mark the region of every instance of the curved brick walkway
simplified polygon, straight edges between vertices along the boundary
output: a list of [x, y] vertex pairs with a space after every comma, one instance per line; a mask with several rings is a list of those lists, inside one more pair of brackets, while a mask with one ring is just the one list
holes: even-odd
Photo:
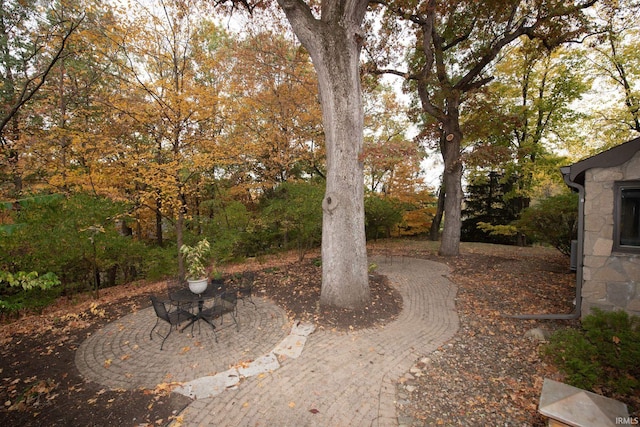
[[[245, 378], [236, 386], [213, 397], [194, 400], [181, 414], [179, 425], [192, 426], [397, 426], [395, 402], [396, 382], [413, 364], [417, 358], [435, 349], [454, 335], [459, 325], [454, 304], [456, 286], [445, 277], [449, 271], [445, 265], [425, 260], [393, 258], [393, 262], [376, 258], [381, 273], [386, 275], [403, 296], [404, 308], [398, 319], [385, 327], [346, 333], [318, 330], [310, 334], [299, 358], [280, 358], [280, 367], [270, 372]], [[153, 388], [157, 383], [175, 381], [182, 382], [223, 371], [239, 361], [252, 360], [271, 351], [289, 333], [290, 325], [282, 311], [268, 302], [257, 299], [258, 309], [254, 310], [252, 306], [240, 307], [241, 328], [239, 333], [232, 328], [219, 332], [219, 344], [204, 328], [192, 338], [174, 332], [165, 344], [165, 351], [159, 352], [159, 340], [149, 341], [148, 332], [155, 321], [151, 309], [143, 310], [111, 324], [87, 340], [78, 351], [76, 359], [77, 366], [85, 377], [111, 387], [130, 388], [142, 386]]]

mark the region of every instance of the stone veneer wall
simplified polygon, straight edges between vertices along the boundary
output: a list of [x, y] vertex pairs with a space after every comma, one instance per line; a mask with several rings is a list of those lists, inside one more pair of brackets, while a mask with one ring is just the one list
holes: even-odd
[[617, 167], [609, 168], [594, 168], [586, 171], [585, 180], [585, 211], [584, 255], [582, 299], [582, 317], [588, 315], [593, 307], [609, 310], [624, 309], [630, 314], [640, 315], [640, 254], [612, 253], [613, 236], [614, 181], [640, 180], [640, 151], [628, 161]]

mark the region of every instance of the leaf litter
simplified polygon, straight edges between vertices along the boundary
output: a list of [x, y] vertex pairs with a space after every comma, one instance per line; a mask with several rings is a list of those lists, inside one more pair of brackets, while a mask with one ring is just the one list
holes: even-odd
[[[453, 272], [449, 278], [459, 286], [456, 304], [461, 327], [454, 338], [433, 353], [421, 356], [398, 383], [398, 416], [412, 425], [544, 425], [536, 410], [543, 377], [561, 378], [559, 373], [538, 356], [540, 344], [523, 337], [526, 331], [537, 326], [551, 330], [570, 325], [571, 322], [518, 320], [506, 318], [503, 314], [571, 311], [575, 277], [568, 273], [568, 260], [553, 251], [530, 248], [505, 248], [487, 245], [466, 252], [459, 258], [446, 259], [435, 256], [436, 250], [422, 242], [402, 241], [391, 248], [398, 254], [430, 259], [449, 264]], [[151, 425], [162, 420], [173, 420], [179, 424], [179, 412], [190, 400], [175, 393], [165, 393], [170, 388], [160, 387], [160, 393], [139, 390], [102, 390], [98, 385], [85, 382], [72, 367], [75, 351], [84, 339], [99, 328], [132, 312], [149, 306], [149, 294], [164, 292], [164, 282], [128, 284], [102, 290], [98, 301], [89, 296], [76, 296], [74, 301], [63, 299], [40, 314], [22, 317], [19, 321], [0, 326], [0, 369], [4, 376], [0, 383], [0, 416], [10, 425], [88, 425], [97, 419], [108, 420], [115, 425]], [[316, 253], [299, 263], [294, 254], [261, 259], [225, 267], [227, 273], [241, 272], [250, 269], [256, 272], [255, 294], [266, 296], [281, 306], [292, 319], [314, 321], [321, 329], [345, 331], [383, 326], [400, 314], [402, 301], [383, 276], [373, 274], [371, 278], [372, 302], [364, 311], [330, 310], [319, 305], [321, 270]], [[32, 384], [45, 384], [37, 388], [39, 399], [25, 400], [24, 396]], [[21, 403], [19, 410], [8, 411], [8, 407]]]

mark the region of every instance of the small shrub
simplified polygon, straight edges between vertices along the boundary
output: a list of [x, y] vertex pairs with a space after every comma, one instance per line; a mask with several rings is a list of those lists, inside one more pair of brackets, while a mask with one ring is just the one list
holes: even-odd
[[550, 244], [561, 252], [566, 255], [570, 255], [571, 249], [571, 240], [576, 238], [577, 233], [578, 197], [576, 193], [569, 192], [541, 200], [539, 203], [528, 208], [522, 212], [520, 219], [513, 223], [519, 231], [526, 235], [533, 242], [537, 242]]
[[585, 389], [601, 388], [619, 395], [625, 395], [640, 390], [640, 317], [630, 316], [624, 311], [605, 312], [594, 308], [594, 312], [583, 320], [581, 329], [560, 330], [553, 335], [543, 351], [567, 376], [567, 382], [574, 386]]
[[18, 314], [22, 309], [40, 309], [51, 303], [60, 292], [60, 281], [56, 275], [50, 272], [40, 276], [36, 271], [30, 272], [19, 271], [14, 274], [7, 271], [0, 271], [0, 313]]
[[367, 238], [372, 239], [376, 239], [380, 237], [390, 237], [393, 229], [400, 224], [403, 218], [403, 213], [399, 201], [396, 199], [378, 196], [379, 195], [371, 194], [366, 197], [364, 202], [365, 206], [365, 225]]
[[546, 355], [551, 357], [555, 365], [567, 375], [566, 381], [573, 386], [588, 390], [593, 388], [602, 374], [602, 369], [597, 359], [597, 353], [595, 348], [587, 339], [582, 331], [571, 329], [557, 331], [551, 338], [549, 344], [545, 347], [544, 351]]
[[61, 294], [62, 290], [59, 286], [54, 288], [46, 289], [35, 288], [7, 296], [3, 296], [0, 302], [0, 315], [5, 315], [19, 318], [22, 312], [40, 312], [46, 307], [54, 303]]

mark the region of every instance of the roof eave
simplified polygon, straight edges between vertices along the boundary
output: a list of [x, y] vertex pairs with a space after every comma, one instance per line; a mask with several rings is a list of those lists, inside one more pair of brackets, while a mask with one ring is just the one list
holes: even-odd
[[632, 158], [640, 149], [640, 137], [638, 137], [591, 157], [585, 159], [566, 167], [561, 168], [562, 174], [571, 181], [584, 185], [584, 175], [586, 170], [594, 168], [604, 168], [618, 166]]

